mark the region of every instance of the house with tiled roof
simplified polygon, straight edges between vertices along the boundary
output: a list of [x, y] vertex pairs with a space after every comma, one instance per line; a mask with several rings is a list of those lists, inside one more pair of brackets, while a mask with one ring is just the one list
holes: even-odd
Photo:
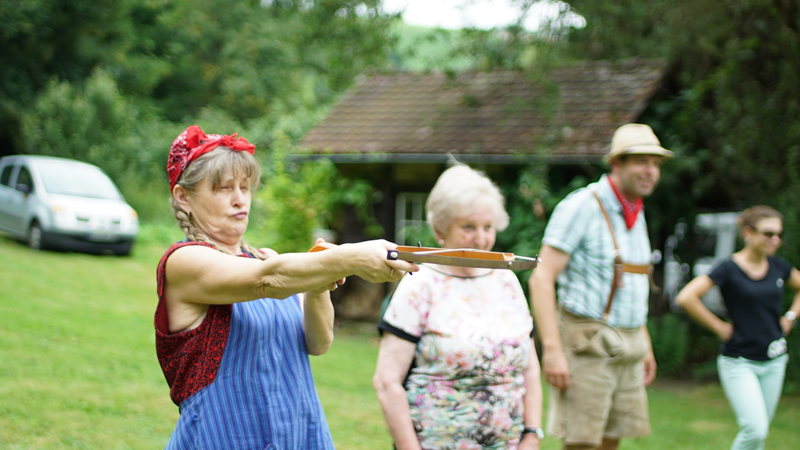
[[[379, 74], [361, 78], [343, 96], [324, 119], [302, 139], [300, 159], [329, 157], [345, 175], [369, 179], [382, 193], [375, 206], [376, 216], [386, 231], [386, 238], [401, 243], [415, 243], [424, 224], [423, 202], [450, 155], [461, 161], [478, 166], [497, 181], [512, 175], [521, 164], [542, 161], [552, 164], [597, 164], [608, 150], [613, 133], [620, 125], [636, 121], [660, 85], [665, 66], [663, 61], [634, 59], [616, 62], [596, 61], [571, 63], [538, 73], [504, 70], [485, 72], [475, 71], [450, 75], [443, 73], [401, 73]], [[339, 240], [345, 242], [363, 240], [359, 227], [349, 224], [341, 229]]]
[[[385, 231], [385, 238], [399, 244], [416, 244], [427, 233], [424, 206], [428, 193], [451, 156], [484, 171], [499, 184], [515, 180], [523, 166], [537, 161], [555, 165], [563, 171], [580, 173], [586, 166], [597, 166], [609, 148], [613, 132], [623, 124], [636, 121], [660, 86], [665, 68], [664, 61], [636, 60], [616, 62], [598, 61], [574, 63], [538, 72], [500, 70], [489, 72], [472, 71], [450, 75], [443, 73], [389, 73], [360, 77], [333, 107], [324, 119], [303, 138], [296, 159], [329, 158], [345, 176], [367, 179], [378, 191], [374, 199], [374, 214]], [[333, 294], [337, 315], [352, 318], [368, 318], [377, 313], [385, 288], [354, 278]], [[336, 242], [355, 242], [367, 239], [354, 214], [346, 214], [337, 228]]]

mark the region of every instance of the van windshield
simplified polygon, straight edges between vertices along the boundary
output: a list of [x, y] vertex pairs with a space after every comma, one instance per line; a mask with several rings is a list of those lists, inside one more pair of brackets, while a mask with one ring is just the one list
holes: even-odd
[[112, 181], [98, 168], [81, 164], [54, 162], [37, 163], [47, 193], [82, 197], [115, 200], [121, 200], [122, 196]]

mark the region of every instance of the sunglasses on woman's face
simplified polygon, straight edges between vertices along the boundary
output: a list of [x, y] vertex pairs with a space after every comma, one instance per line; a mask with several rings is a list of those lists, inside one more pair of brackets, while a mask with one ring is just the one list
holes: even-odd
[[763, 231], [756, 231], [761, 234], [768, 239], [773, 239], [771, 238], [776, 237], [780, 240], [782, 240], [783, 236], [783, 232]]

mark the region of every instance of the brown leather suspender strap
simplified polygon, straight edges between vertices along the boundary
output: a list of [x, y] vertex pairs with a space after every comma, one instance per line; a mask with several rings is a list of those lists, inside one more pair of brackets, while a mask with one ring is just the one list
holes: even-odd
[[623, 272], [626, 273], [640, 274], [651, 275], [652, 269], [652, 265], [638, 265], [623, 263]]
[[596, 199], [610, 231], [614, 248], [614, 271], [611, 289], [603, 317], [604, 322], [608, 318], [617, 289], [622, 286], [622, 279], [623, 273], [646, 274], [651, 277], [652, 271], [652, 265], [639, 265], [623, 263], [613, 227], [611, 219], [600, 198], [596, 192], [590, 189]]

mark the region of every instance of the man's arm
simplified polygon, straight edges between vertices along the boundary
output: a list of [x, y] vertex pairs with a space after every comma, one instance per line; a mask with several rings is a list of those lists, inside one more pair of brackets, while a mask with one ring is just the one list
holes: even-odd
[[555, 387], [563, 391], [569, 387], [569, 369], [559, 333], [556, 315], [556, 279], [566, 268], [572, 256], [555, 248], [545, 244], [540, 251], [541, 262], [534, 271], [529, 280], [529, 287], [536, 325], [536, 329], [542, 342], [542, 363], [546, 381]]
[[657, 365], [652, 348], [652, 344], [648, 329], [646, 325], [642, 326], [643, 332], [648, 344], [648, 351], [643, 360], [644, 368], [644, 385], [647, 386], [652, 383], [655, 379], [656, 375]]

